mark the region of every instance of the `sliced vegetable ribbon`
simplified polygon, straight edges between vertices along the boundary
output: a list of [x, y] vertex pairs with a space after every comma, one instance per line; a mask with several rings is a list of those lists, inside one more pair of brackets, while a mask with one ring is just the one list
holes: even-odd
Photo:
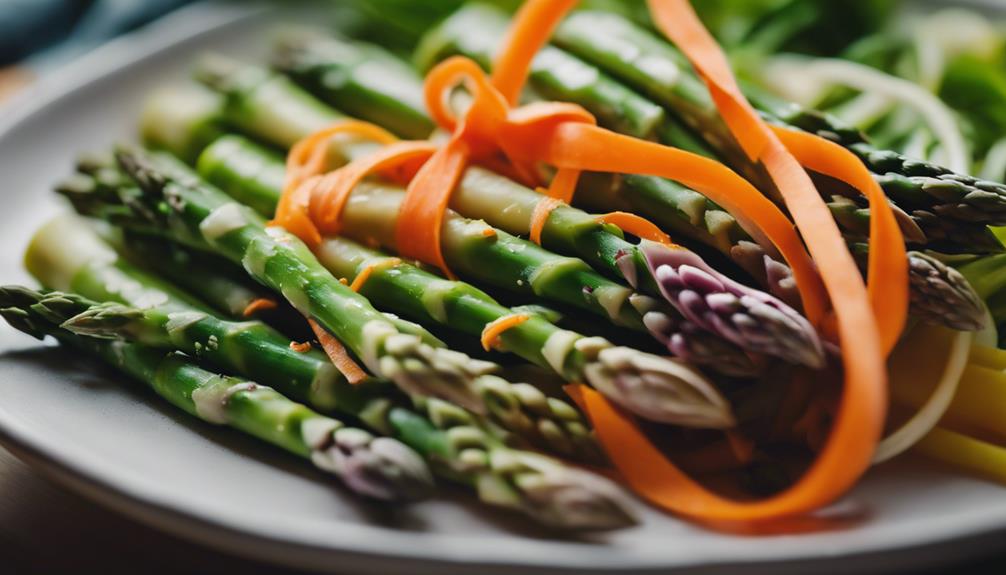
[[[572, 390], [595, 424], [599, 438], [627, 482], [642, 496], [666, 509], [706, 520], [745, 521], [772, 519], [811, 511], [840, 497], [866, 469], [882, 432], [887, 400], [884, 360], [900, 334], [907, 312], [907, 267], [903, 240], [888, 204], [863, 166], [815, 137], [791, 132], [773, 132], [759, 117], [741, 93], [725, 57], [686, 0], [648, 0], [656, 24], [686, 54], [707, 83], [718, 108], [749, 159], [763, 163], [782, 194], [811, 252], [820, 263], [820, 279], [793, 228], [781, 213], [756, 200], [745, 185], [709, 188], [716, 174], [721, 185], [733, 179], [719, 167], [708, 166], [697, 179], [681, 177], [683, 165], [698, 167], [701, 162], [670, 149], [614, 136], [590, 126], [571, 124], [556, 126], [551, 134], [520, 140], [505, 138], [508, 154], [515, 152], [561, 167], [649, 174], [668, 177], [693, 187], [725, 206], [747, 229], [756, 228], [775, 244], [793, 268], [809, 318], [820, 323], [826, 304], [833, 305], [846, 375], [845, 390], [832, 433], [825, 447], [807, 474], [787, 491], [760, 502], [735, 502], [702, 488], [665, 458], [630, 419], [595, 392], [580, 385]], [[795, 154], [808, 167], [851, 184], [868, 198], [871, 209], [870, 289], [869, 293], [825, 204]], [[531, 0], [521, 8], [494, 69], [497, 78], [523, 78], [531, 60], [522, 56], [541, 47], [541, 30], [551, 30], [573, 4]], [[516, 82], [506, 88], [519, 90]]]

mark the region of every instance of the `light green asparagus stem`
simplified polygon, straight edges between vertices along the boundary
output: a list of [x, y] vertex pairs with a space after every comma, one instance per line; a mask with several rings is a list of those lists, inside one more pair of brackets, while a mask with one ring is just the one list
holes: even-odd
[[[291, 349], [289, 339], [258, 321], [235, 322], [219, 319], [212, 311], [183, 292], [123, 260], [88, 226], [77, 218], [64, 216], [54, 219], [36, 232], [26, 253], [25, 264], [31, 274], [46, 288], [75, 292], [93, 300], [128, 306], [129, 314], [95, 316], [80, 328], [108, 336], [111, 329], [118, 335], [184, 352], [208, 362], [225, 371], [246, 375], [273, 386], [283, 381], [283, 391], [298, 390], [292, 395], [320, 409], [352, 413], [361, 408], [368, 393], [382, 393], [388, 386], [374, 379], [351, 387], [320, 350], [299, 353]], [[106, 322], [100, 328], [96, 323], [100, 318]]]
[[230, 426], [309, 460], [318, 468], [337, 476], [357, 494], [384, 500], [409, 500], [428, 492], [432, 485], [432, 478], [428, 468], [418, 454], [395, 439], [377, 437], [287, 399], [272, 389], [246, 380], [218, 375], [200, 368], [188, 357], [122, 341], [97, 339], [71, 335], [46, 319], [50, 314], [63, 315], [67, 308], [87, 308], [95, 304], [78, 296], [55, 293], [44, 295], [24, 288], [0, 287], [0, 313], [15, 327], [38, 337], [48, 334], [94, 354], [140, 382], [177, 407], [209, 423]]
[[[680, 52], [664, 39], [616, 14], [597, 11], [581, 11], [573, 14], [558, 27], [553, 39], [557, 45], [590, 62], [673, 111], [733, 166], [756, 177], [759, 173], [743, 155], [719, 114], [705, 86]], [[890, 199], [911, 216], [918, 211], [959, 220], [965, 228], [969, 224], [995, 224], [1006, 218], [1006, 186], [961, 175], [932, 164], [908, 159], [897, 153], [878, 150], [867, 143], [856, 130], [842, 126], [831, 117], [784, 103], [746, 86], [749, 97], [772, 119], [821, 135], [846, 147], [864, 161]], [[772, 186], [763, 186], [767, 193], [774, 193]]]
[[[376, 46], [361, 43], [335, 40], [328, 42], [315, 42], [326, 37], [310, 30], [296, 29], [283, 33], [280, 43], [282, 49], [275, 54], [273, 64], [297, 82], [315, 86], [319, 90], [334, 94], [348, 104], [342, 108], [350, 115], [385, 127], [401, 137], [408, 139], [426, 139], [433, 132], [435, 125], [426, 115], [422, 92], [414, 90], [412, 82], [402, 82], [401, 77], [409, 77], [414, 73], [410, 66]], [[383, 100], [384, 106], [370, 106], [374, 99]], [[340, 64], [334, 66], [330, 64], [334, 60]]]
[[199, 179], [184, 166], [168, 157], [148, 154], [138, 150], [121, 150], [118, 155], [120, 164], [138, 186], [137, 204], [147, 207], [134, 210], [138, 217], [150, 217], [149, 224], [192, 243], [203, 242], [206, 247], [243, 266], [252, 278], [280, 294], [304, 316], [312, 319], [341, 340], [376, 376], [392, 380], [407, 393], [440, 396], [477, 411], [483, 411], [483, 405], [473, 385], [474, 379], [497, 368], [493, 363], [473, 360], [460, 353], [426, 344], [416, 335], [404, 333], [388, 318], [373, 308], [366, 299], [340, 283], [319, 264], [309, 249], [296, 237], [279, 228], [267, 228], [260, 216]]

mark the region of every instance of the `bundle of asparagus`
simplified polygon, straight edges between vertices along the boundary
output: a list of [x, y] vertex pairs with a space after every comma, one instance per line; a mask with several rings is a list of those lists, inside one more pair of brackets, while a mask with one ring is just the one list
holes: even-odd
[[[718, 273], [691, 252], [678, 249], [668, 263], [667, 277], [703, 278], [670, 295], [648, 261], [667, 250], [648, 244], [633, 245], [596, 217], [565, 205], [552, 210], [541, 231], [543, 246], [583, 259], [560, 258], [506, 233], [528, 235], [532, 215], [542, 196], [490, 171], [474, 167], [468, 170], [450, 204], [459, 214], [483, 220], [494, 227], [494, 242], [478, 242], [493, 247], [509, 243], [502, 251], [520, 254], [519, 260], [570, 271], [561, 275], [580, 272], [576, 282], [544, 282], [540, 288], [531, 281], [537, 276], [532, 269], [519, 274], [494, 256], [455, 248], [450, 224], [444, 228], [445, 255], [451, 267], [487, 283], [530, 292], [602, 313], [618, 324], [648, 329], [672, 345], [672, 351], [694, 362], [721, 364], [700, 350], [708, 345], [698, 342], [694, 350], [685, 348], [685, 335], [704, 331], [720, 337], [717, 347], [726, 351], [733, 345], [749, 352], [776, 356], [794, 363], [815, 367], [823, 364], [820, 341], [805, 319], [784, 303], [764, 293], [741, 285]], [[289, 125], [305, 125], [324, 111], [332, 122], [342, 117], [277, 76], [219, 57], [206, 60], [197, 73], [203, 81], [225, 94], [222, 115], [227, 124], [275, 145], [288, 146]], [[393, 249], [396, 198], [402, 198], [386, 185], [380, 188], [366, 187], [367, 195], [384, 197], [383, 209], [356, 216], [354, 208], [378, 203], [350, 204], [344, 216], [347, 235], [361, 222], [367, 232], [364, 241], [374, 241]], [[274, 192], [278, 192], [279, 165], [245, 146], [244, 158], [200, 160], [207, 168], [225, 175], [228, 163], [246, 162], [258, 166], [256, 177], [260, 182], [247, 187], [258, 195], [264, 192], [263, 180], [270, 178]], [[176, 116], [166, 96], [148, 109], [145, 124], [148, 136], [154, 142], [167, 142], [168, 119]], [[675, 317], [672, 309], [606, 281], [591, 272], [584, 262], [652, 296], [666, 298], [683, 317]], [[370, 153], [372, 147], [336, 140], [337, 155], [349, 158]], [[270, 112], [285, 115], [275, 120], [285, 128], [274, 130], [260, 120], [264, 113], [265, 92], [272, 102], [283, 101]], [[488, 269], [472, 263], [498, 261], [501, 267]], [[221, 185], [227, 189], [242, 188], [226, 182], [230, 176], [221, 175]], [[682, 267], [697, 273], [678, 274]]]
[[[830, 317], [815, 317], [787, 266], [752, 218], [736, 218], [698, 192], [668, 179], [639, 174], [584, 174], [573, 204], [554, 205], [538, 191], [507, 177], [506, 163], [465, 168], [437, 230], [444, 263], [461, 279], [447, 278], [422, 262], [399, 259], [405, 188], [375, 176], [355, 185], [340, 217], [339, 235], [306, 242], [271, 218], [294, 185], [280, 154], [351, 115], [409, 139], [439, 138], [423, 99], [422, 78], [410, 65], [376, 46], [299, 30], [281, 35], [268, 69], [213, 55], [199, 63], [195, 84], [157, 92], [148, 103], [140, 126], [145, 145], [84, 157], [57, 190], [82, 217], [60, 218], [37, 232], [26, 257], [27, 268], [46, 289], [0, 287], [0, 313], [15, 328], [40, 338], [48, 335], [107, 361], [184, 410], [211, 423], [229, 425], [312, 461], [364, 497], [408, 501], [428, 491], [433, 475], [472, 488], [483, 503], [516, 511], [558, 529], [612, 529], [633, 523], [631, 507], [614, 483], [532, 449], [591, 464], [605, 464], [600, 446], [578, 408], [555, 396], [555, 377], [593, 418], [609, 457], [625, 473], [627, 458], [611, 445], [611, 428], [639, 454], [639, 439], [619, 428], [631, 415], [647, 421], [646, 432], [666, 434], [700, 462], [694, 468], [754, 469], [771, 452], [819, 447], [835, 401], [829, 386], [839, 350]], [[568, 16], [530, 65], [527, 101], [560, 100], [581, 105], [606, 128], [731, 164], [771, 199], [785, 206], [764, 165], [749, 160], [703, 81], [678, 49], [620, 14], [583, 10]], [[853, 152], [882, 187], [907, 245], [910, 304], [914, 317], [964, 332], [986, 326], [986, 303], [1006, 281], [992, 272], [1004, 248], [987, 226], [1006, 224], [1006, 188], [873, 147], [861, 133], [824, 114], [793, 106], [748, 87], [749, 96], [768, 121], [821, 136]], [[423, 71], [454, 55], [469, 56], [488, 69], [507, 32], [509, 15], [486, 5], [468, 4], [425, 33], [414, 58]], [[842, 238], [865, 271], [873, 234], [871, 206], [843, 184], [821, 175], [819, 189]], [[622, 229], [587, 211], [631, 211], [683, 239], [679, 245], [633, 240]], [[324, 172], [372, 156], [381, 146], [356, 136], [340, 134], [326, 142]], [[821, 389], [784, 388], [773, 381], [793, 373], [813, 373]], [[513, 383], [504, 361], [534, 365], [527, 382]], [[618, 408], [599, 412], [594, 390]], [[722, 503], [680, 483], [713, 508]], [[458, 94], [458, 113], [475, 104]], [[638, 464], [627, 482], [639, 490]]]

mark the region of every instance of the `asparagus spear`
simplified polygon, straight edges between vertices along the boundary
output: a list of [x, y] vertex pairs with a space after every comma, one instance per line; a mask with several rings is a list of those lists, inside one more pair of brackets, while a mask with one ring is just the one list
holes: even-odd
[[[568, 206], [561, 206], [550, 213], [542, 234], [545, 241], [560, 252], [576, 254], [597, 268], [622, 279], [652, 295], [666, 298], [692, 323], [752, 352], [778, 356], [795, 363], [813, 366], [821, 365], [823, 356], [817, 336], [807, 321], [786, 304], [759, 291], [744, 287], [715, 272], [695, 255], [680, 249], [682, 258], [667, 260], [672, 267], [682, 265], [701, 268], [705, 274], [713, 276], [722, 284], [731, 286], [730, 305], [719, 310], [707, 306], [700, 312], [671, 295], [679, 292], [662, 289], [647, 260], [650, 254], [660, 253], [662, 248], [652, 247], [647, 252], [624, 240], [618, 231], [598, 222], [595, 217]], [[452, 207], [467, 216], [484, 219], [494, 225], [513, 233], [523, 234], [528, 232], [532, 212], [542, 196], [489, 171], [472, 166], [467, 172], [452, 199]], [[231, 79], [249, 74], [236, 64], [229, 71], [218, 65], [202, 77], [214, 86], [228, 93], [245, 91], [247, 86]], [[523, 246], [519, 259], [526, 260], [533, 256], [544, 256], [545, 252], [529, 242], [522, 242], [511, 236], [498, 234], [500, 242], [491, 242], [495, 246], [502, 242]], [[506, 271], [510, 275], [501, 281], [513, 287], [515, 269], [485, 270], [476, 264], [471, 270], [463, 267], [474, 262], [447, 262], [453, 267], [459, 265], [467, 273]], [[582, 279], [577, 286], [566, 286], [582, 293], [582, 285], [591, 289], [586, 300], [597, 312], [601, 306], [597, 287]], [[785, 337], [780, 340], [730, 326], [735, 319], [753, 327], [760, 326]], [[224, 114], [233, 125], [250, 130], [249, 120], [259, 114], [242, 114], [232, 111]], [[578, 294], [566, 293], [558, 297], [567, 302], [581, 302]], [[528, 279], [520, 277], [519, 286], [531, 288]], [[342, 148], [342, 155], [353, 156], [356, 152]], [[285, 143], [277, 137], [268, 140], [278, 145]], [[255, 96], [244, 94], [242, 101], [252, 101]], [[265, 131], [259, 126], [256, 131], [261, 137]], [[758, 317], [753, 323], [745, 321], [752, 317]], [[606, 296], [616, 292], [608, 289]], [[476, 245], [488, 242], [468, 242]], [[706, 319], [717, 315], [717, 320]], [[688, 297], [696, 293], [689, 290]]]
[[121, 257], [79, 218], [64, 216], [53, 219], [35, 233], [25, 255], [26, 268], [40, 283], [50, 289], [78, 293], [93, 300], [118, 304], [117, 312], [93, 317], [77, 328], [87, 328], [89, 335], [119, 336], [184, 352], [215, 365], [218, 369], [251, 377], [273, 386], [282, 381], [284, 393], [296, 388], [296, 397], [322, 410], [338, 410], [351, 413], [358, 409], [371, 390], [383, 394], [389, 385], [373, 379], [350, 387], [323, 353], [315, 349], [300, 353], [291, 349], [289, 339], [258, 321], [237, 322], [220, 319], [209, 309], [178, 288], [142, 271]]
[[[435, 126], [427, 117], [421, 98], [423, 91], [413, 89], [421, 81], [411, 67], [376, 46], [299, 31], [281, 36], [272, 60], [273, 66], [315, 94], [324, 93], [343, 103], [342, 109], [349, 114], [384, 126], [407, 137], [422, 138], [428, 136]], [[571, 96], [573, 100], [595, 113], [602, 124], [612, 123], [622, 130], [642, 138], [655, 138], [666, 115], [661, 107], [639, 96], [619, 83], [593, 73], [590, 68], [557, 49], [544, 49], [536, 58], [531, 73], [536, 93], [545, 98], [556, 99], [555, 91]], [[505, 34], [505, 22], [485, 22], [494, 29], [479, 28], [468, 30], [475, 47], [486, 62], [492, 57], [481, 38]], [[384, 119], [386, 106], [372, 106], [371, 101], [390, 97], [398, 106], [409, 105], [413, 114], [404, 126]], [[346, 77], [361, 82], [374, 75], [381, 81], [367, 94], [351, 93], [341, 87]], [[400, 82], [398, 78], [416, 78], [415, 82]]]
[[[325, 43], [317, 43], [311, 40], [318, 35], [309, 30], [297, 29], [282, 35], [284, 50], [277, 53], [275, 63], [297, 82], [312, 85], [315, 89], [335, 94], [348, 104], [343, 108], [349, 114], [385, 127], [403, 138], [422, 139], [429, 137], [435, 127], [434, 123], [427, 117], [421, 91], [414, 90], [411, 83], [402, 83], [397, 79], [414, 73], [409, 66], [376, 46], [335, 40]], [[373, 99], [382, 99], [386, 105], [378, 107], [368, 105]]]
[[[912, 310], [927, 310], [936, 315], [916, 314], [919, 318], [934, 324], [947, 326], [962, 331], [978, 331], [986, 326], [986, 307], [982, 300], [962, 273], [933, 257], [920, 252], [911, 252], [909, 263], [911, 268], [910, 279], [911, 284], [910, 301]], [[959, 305], [948, 306], [946, 302], [960, 302]]]
[[474, 360], [459, 352], [430, 346], [417, 335], [405, 333], [392, 321], [372, 307], [367, 300], [340, 283], [319, 264], [310, 251], [299, 239], [279, 228], [267, 227], [257, 214], [201, 181], [183, 165], [167, 156], [148, 154], [136, 149], [122, 149], [117, 155], [121, 167], [137, 184], [137, 195], [130, 206], [138, 218], [170, 235], [213, 251], [242, 266], [256, 280], [279, 293], [300, 312], [340, 339], [377, 376], [392, 380], [407, 393], [440, 396], [477, 411], [484, 409], [472, 381], [496, 369], [493, 363]]
[[[743, 166], [747, 163], [716, 110], [708, 91], [680, 53], [670, 44], [617, 14], [595, 11], [581, 11], [573, 14], [558, 27], [553, 40], [557, 45], [592, 63], [674, 111], [697, 132], [703, 135], [708, 144], [735, 166]], [[756, 92], [753, 99], [774, 120], [825, 136], [848, 148], [863, 160], [891, 199], [909, 214], [919, 210], [961, 221], [963, 226], [975, 223], [997, 225], [1006, 224], [1006, 185], [978, 180], [929, 163], [912, 160], [894, 152], [875, 150], [854, 130], [840, 125], [830, 117], [773, 100]], [[602, 36], [596, 30], [605, 30]]]
[[230, 426], [309, 460], [319, 469], [336, 475], [357, 494], [383, 500], [409, 500], [421, 495], [433, 487], [430, 471], [418, 454], [395, 439], [378, 437], [287, 399], [271, 388], [247, 380], [223, 376], [202, 369], [186, 356], [128, 343], [75, 336], [59, 328], [59, 319], [95, 304], [80, 297], [56, 292], [45, 294], [16, 286], [0, 287], [0, 313], [13, 327], [39, 338], [50, 335], [99, 357], [140, 382], [177, 407], [209, 423]]
[[146, 267], [190, 293], [198, 293], [201, 299], [231, 319], [245, 318], [255, 302], [264, 301], [271, 302], [278, 307], [257, 312], [255, 316], [268, 323], [285, 320], [285, 312], [294, 310], [280, 305], [269, 291], [239, 275], [230, 263], [211, 254], [202, 253], [152, 237], [113, 228], [102, 233], [103, 237], [116, 251], [137, 264]]

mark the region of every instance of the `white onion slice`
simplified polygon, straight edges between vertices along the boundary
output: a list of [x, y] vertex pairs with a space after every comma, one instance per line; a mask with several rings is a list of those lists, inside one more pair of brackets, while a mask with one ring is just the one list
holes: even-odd
[[874, 93], [896, 99], [916, 109], [923, 117], [946, 154], [948, 168], [959, 173], [968, 173], [970, 169], [969, 155], [964, 138], [950, 109], [934, 95], [923, 88], [909, 81], [885, 73], [865, 65], [838, 59], [809, 59], [791, 56], [782, 56], [774, 59], [768, 66], [769, 77], [780, 82], [780, 87], [793, 89], [792, 83], [798, 80], [804, 87], [800, 92], [801, 99], [806, 100], [809, 88], [820, 91], [830, 82], [844, 85], [868, 93]]
[[1000, 140], [991, 148], [986, 156], [985, 162], [980, 177], [983, 179], [993, 181], [1002, 181], [1006, 174], [1006, 138]]
[[883, 439], [878, 446], [874, 455], [873, 463], [877, 464], [887, 460], [907, 450], [929, 433], [938, 423], [948, 408], [955, 394], [964, 371], [968, 363], [970, 350], [974, 337], [973, 332], [958, 332], [955, 336], [941, 377], [930, 397], [918, 412], [908, 421], [898, 429]]

